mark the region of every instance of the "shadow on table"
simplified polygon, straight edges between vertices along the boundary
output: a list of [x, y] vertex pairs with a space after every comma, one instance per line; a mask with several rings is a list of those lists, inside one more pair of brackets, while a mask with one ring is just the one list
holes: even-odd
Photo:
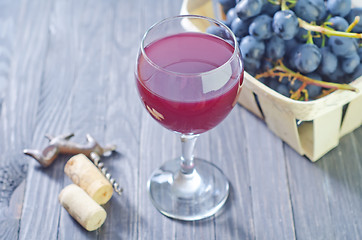
[[[249, 219], [245, 219], [246, 216], [243, 216], [243, 213], [235, 212], [235, 208], [233, 208], [233, 205], [236, 204], [237, 199], [235, 197], [234, 188], [230, 182], [230, 191], [229, 196], [225, 204], [219, 211], [216, 215], [202, 220], [199, 220], [193, 223], [198, 227], [210, 227], [210, 226], [215, 228], [215, 238], [218, 239], [253, 239], [254, 237], [250, 235], [253, 231], [251, 229], [247, 229], [250, 224]], [[181, 224], [185, 225], [190, 224], [190, 222], [178, 221]], [[235, 214], [238, 215], [240, 214], [240, 218], [235, 216]], [[248, 223], [249, 224], [243, 224]]]

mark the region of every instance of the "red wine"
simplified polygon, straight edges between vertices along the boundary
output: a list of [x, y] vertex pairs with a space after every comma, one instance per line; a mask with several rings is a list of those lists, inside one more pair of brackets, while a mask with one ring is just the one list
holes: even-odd
[[182, 33], [163, 38], [152, 43], [144, 48], [145, 55], [141, 52], [138, 58], [136, 75], [138, 91], [145, 106], [152, 116], [156, 120], [165, 127], [173, 131], [185, 134], [198, 134], [206, 131], [216, 126], [226, 117], [236, 103], [243, 79], [243, 70], [241, 65], [240, 58], [233, 56], [234, 47], [222, 39], [211, 35], [199, 33]]

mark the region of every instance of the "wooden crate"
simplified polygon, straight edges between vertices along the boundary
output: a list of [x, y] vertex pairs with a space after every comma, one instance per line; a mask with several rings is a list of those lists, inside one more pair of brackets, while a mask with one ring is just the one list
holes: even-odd
[[[271, 89], [263, 84], [246, 72], [242, 91], [238, 102], [244, 107], [265, 121], [270, 130], [272, 131], [300, 154], [306, 156], [312, 161], [316, 161], [329, 151], [338, 145], [340, 138], [346, 134], [351, 132], [362, 125], [362, 77], [360, 77], [350, 84], [360, 90], [357, 92], [338, 90], [320, 99], [306, 102], [293, 100], [282, 95]], [[184, 0], [180, 14], [192, 14], [201, 15], [217, 19], [216, 15], [220, 16], [220, 9], [212, 0]]]

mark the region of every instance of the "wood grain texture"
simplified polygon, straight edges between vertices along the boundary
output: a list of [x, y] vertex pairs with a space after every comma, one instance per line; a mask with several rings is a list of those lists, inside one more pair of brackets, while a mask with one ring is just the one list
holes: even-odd
[[[180, 11], [182, 0], [141, 1], [53, 0], [0, 0], [0, 152], [0, 239], [217, 239], [362, 239], [362, 127], [342, 138], [338, 147], [331, 151], [315, 164], [298, 154], [271, 132], [263, 122], [238, 104], [232, 112], [218, 127], [200, 136], [196, 145], [196, 156], [210, 161], [219, 166], [228, 177], [231, 187], [229, 199], [220, 213], [203, 221], [189, 222], [175, 221], [160, 214], [153, 206], [148, 197], [146, 183], [153, 170], [169, 159], [177, 158], [180, 153], [180, 143], [177, 135], [165, 129], [155, 122], [143, 108], [136, 89], [133, 70], [139, 44], [143, 34], [153, 23], [166, 17], [175, 15]], [[53, 135], [75, 132], [73, 141], [84, 143], [86, 134], [90, 133], [101, 144], [117, 144], [117, 152], [101, 159], [109, 171], [125, 190], [122, 196], [114, 195], [104, 207], [108, 215], [104, 224], [98, 231], [86, 232], [58, 203], [58, 193], [72, 181], [63, 173], [64, 164], [71, 156], [60, 156], [51, 167], [44, 169], [37, 162], [21, 153], [24, 148], [43, 148], [48, 142], [43, 136], [48, 133]]]
[[[324, 156], [321, 160], [314, 164], [299, 156], [293, 151], [289, 147], [285, 147], [287, 158], [288, 172], [296, 233], [297, 239], [360, 239], [362, 222], [360, 216], [362, 204], [361, 179], [362, 172], [361, 169], [361, 127], [353, 133], [342, 138], [339, 146]], [[359, 140], [354, 136], [359, 136]]]
[[[283, 143], [276, 135], [272, 134], [262, 122], [254, 116], [248, 114], [244, 114], [243, 122], [246, 126], [247, 132], [247, 139], [249, 168], [252, 202], [253, 214], [255, 229], [256, 239], [295, 239], [293, 216], [289, 189], [288, 176], [285, 165], [285, 158], [283, 148]], [[254, 122], [259, 120], [259, 124], [252, 124], [248, 127], [248, 123]], [[264, 229], [274, 229], [270, 233]], [[255, 149], [257, 145], [259, 149]]]
[[[1, 86], [6, 89], [1, 92], [2, 101], [0, 127], [0, 138], [1, 144], [0, 149], [3, 153], [1, 159], [3, 170], [8, 171], [5, 182], [1, 182], [1, 191], [15, 190], [6, 204], [2, 206], [1, 215], [8, 219], [1, 219], [2, 223], [6, 220], [6, 227], [2, 224], [2, 228], [7, 232], [1, 234], [1, 238], [8, 239], [17, 239], [19, 234], [21, 213], [23, 208], [24, 192], [26, 184], [20, 182], [25, 176], [21, 169], [27, 169], [25, 157], [21, 153], [26, 144], [32, 142], [32, 137], [36, 120], [37, 107], [39, 95], [38, 87], [41, 81], [44, 58], [46, 51], [46, 45], [42, 38], [46, 32], [46, 24], [49, 12], [49, 4], [43, 4], [40, 6], [35, 2], [31, 3], [18, 1], [1, 1], [1, 18], [0, 22], [1, 36], [1, 41], [0, 45], [1, 53]], [[41, 12], [36, 16], [35, 11]], [[7, 183], [13, 183], [8, 186]]]
[[[222, 213], [215, 219], [216, 226], [216, 239], [255, 239], [255, 227], [253, 219], [253, 215], [251, 189], [252, 189], [249, 171], [249, 165], [247, 139], [247, 127], [244, 123], [244, 112], [238, 104], [226, 119], [216, 128], [210, 131], [210, 139], [211, 161], [221, 168], [228, 178], [231, 186], [230, 196]], [[240, 131], [236, 132], [234, 128], [238, 128]], [[212, 151], [214, 149], [218, 151]]]

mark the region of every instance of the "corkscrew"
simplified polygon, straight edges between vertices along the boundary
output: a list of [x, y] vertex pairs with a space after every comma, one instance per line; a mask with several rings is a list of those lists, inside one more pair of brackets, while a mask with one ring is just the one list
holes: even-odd
[[49, 144], [45, 148], [41, 150], [33, 149], [24, 149], [23, 153], [32, 157], [40, 163], [43, 167], [47, 167], [51, 165], [55, 160], [59, 154], [77, 154], [82, 153], [91, 158], [92, 161], [111, 184], [114, 190], [117, 194], [121, 195], [123, 190], [107, 170], [107, 169], [104, 165], [100, 160], [100, 156], [108, 152], [114, 151], [117, 147], [114, 145], [109, 145], [102, 147], [91, 135], [87, 134], [86, 137], [87, 141], [85, 144], [81, 144], [70, 141], [70, 140], [75, 134], [71, 133], [69, 134], [65, 134], [54, 137], [49, 135], [45, 136], [49, 139]]
[[91, 152], [90, 155], [90, 157], [93, 162], [101, 172], [111, 184], [112, 185], [115, 192], [119, 195], [121, 195], [123, 191], [123, 190], [112, 176], [107, 170], [108, 170], [104, 165], [104, 164], [105, 163], [101, 162], [100, 157], [96, 152]]

